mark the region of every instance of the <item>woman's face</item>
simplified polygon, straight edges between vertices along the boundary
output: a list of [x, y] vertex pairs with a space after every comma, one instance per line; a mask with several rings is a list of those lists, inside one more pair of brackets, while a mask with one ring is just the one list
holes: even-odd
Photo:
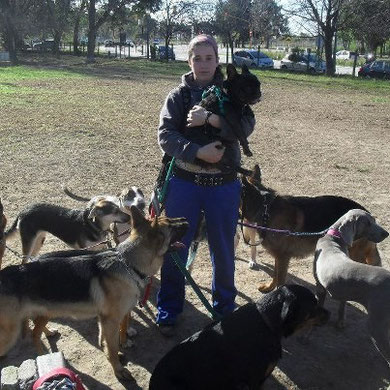
[[204, 86], [208, 84], [213, 80], [216, 68], [218, 65], [218, 60], [212, 46], [205, 44], [203, 45], [199, 45], [194, 48], [192, 57], [188, 61], [194, 75], [194, 78], [199, 86]]

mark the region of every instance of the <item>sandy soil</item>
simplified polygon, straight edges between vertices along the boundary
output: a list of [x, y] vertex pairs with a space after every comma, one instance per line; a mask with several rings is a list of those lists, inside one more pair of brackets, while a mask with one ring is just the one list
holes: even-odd
[[[99, 65], [87, 68], [91, 77], [82, 80], [70, 77], [47, 81], [26, 79], [16, 80], [14, 86], [22, 91], [0, 103], [2, 118], [0, 124], [1, 148], [0, 193], [10, 224], [22, 208], [34, 202], [43, 201], [78, 208], [81, 204], [67, 197], [61, 190], [62, 183], [83, 195], [114, 194], [129, 185], [138, 185], [149, 196], [159, 167], [160, 155], [156, 140], [159, 110], [168, 91], [177, 84], [178, 75], [155, 77], [132, 70], [131, 66], [124, 71], [120, 67]], [[254, 157], [245, 161], [245, 166], [250, 167], [257, 163], [261, 166], [265, 184], [283, 194], [300, 195], [336, 194], [352, 198], [367, 207], [384, 227], [390, 228], [389, 187], [390, 154], [389, 150], [390, 100], [378, 92], [328, 86], [315, 87], [309, 79], [298, 82], [267, 77], [263, 82], [263, 100], [255, 108], [257, 120], [256, 131], [250, 139]], [[265, 385], [265, 389], [301, 389], [374, 390], [387, 388], [390, 382], [390, 371], [371, 343], [366, 328], [366, 313], [361, 306], [348, 304], [345, 330], [337, 330], [334, 326], [338, 304], [329, 300], [325, 303], [334, 316], [328, 325], [316, 330], [307, 345], [294, 336], [284, 341], [284, 354], [272, 376]], [[147, 389], [150, 375], [156, 363], [170, 348], [208, 323], [210, 319], [204, 307], [191, 289], [187, 288], [187, 302], [178, 327], [178, 335], [170, 340], [161, 336], [154, 325], [155, 295], [159, 282], [158, 274], [154, 281], [151, 299], [144, 308], [135, 309], [133, 325], [138, 332], [134, 347], [126, 351], [127, 364], [137, 384], [121, 383], [116, 379], [104, 354], [97, 346], [97, 320], [77, 321], [61, 319], [49, 324], [60, 331], [60, 337], [44, 342], [48, 350], [63, 352], [71, 368], [79, 374], [88, 389]], [[256, 271], [248, 269], [250, 250], [241, 242], [237, 250], [236, 277], [238, 292], [237, 304], [241, 305], [261, 297], [256, 286], [269, 278], [274, 266], [272, 258], [259, 247], [257, 253], [262, 266]], [[206, 296], [210, 297], [211, 269], [206, 243], [200, 247], [192, 275]], [[288, 280], [313, 288], [312, 256], [305, 259], [291, 261]], [[0, 365], [19, 365], [23, 360], [36, 357], [31, 341], [28, 337], [19, 341]], [[41, 252], [46, 252], [66, 248], [58, 239], [49, 237]], [[390, 270], [390, 246], [388, 240], [380, 244], [384, 267]], [[18, 263], [20, 259], [7, 250], [2, 266]], [[8, 245], [20, 253], [20, 243], [15, 239]], [[72, 68], [75, 74], [86, 71], [80, 64]]]

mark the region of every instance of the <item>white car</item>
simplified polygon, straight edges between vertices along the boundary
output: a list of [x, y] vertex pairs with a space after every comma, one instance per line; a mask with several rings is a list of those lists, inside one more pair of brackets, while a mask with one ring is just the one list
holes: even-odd
[[336, 52], [336, 59], [342, 60], [346, 60], [350, 59], [350, 51], [345, 50], [341, 50], [341, 51]]
[[290, 53], [280, 61], [280, 69], [284, 70], [288, 70], [302, 72], [307, 72], [313, 74], [321, 73], [325, 73], [326, 69], [326, 62], [321, 59], [314, 54], [309, 54], [311, 55], [305, 54], [304, 55], [292, 54]]

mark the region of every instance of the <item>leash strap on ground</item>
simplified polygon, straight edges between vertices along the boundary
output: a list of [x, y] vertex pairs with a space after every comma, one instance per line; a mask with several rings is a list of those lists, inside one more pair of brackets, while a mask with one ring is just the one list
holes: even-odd
[[221, 319], [221, 315], [216, 312], [212, 307], [199, 288], [186, 268], [181, 261], [179, 255], [175, 252], [171, 254], [171, 256], [176, 265], [180, 270], [195, 292], [196, 293], [203, 304], [209, 312], [214, 320], [219, 320]]

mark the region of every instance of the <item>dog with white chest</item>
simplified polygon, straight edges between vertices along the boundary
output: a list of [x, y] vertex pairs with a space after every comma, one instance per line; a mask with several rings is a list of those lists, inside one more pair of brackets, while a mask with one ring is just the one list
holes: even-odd
[[[135, 206], [142, 212], [144, 212], [145, 206], [145, 200], [144, 195], [141, 189], [135, 186], [124, 188], [118, 195], [100, 195], [92, 197], [85, 197], [75, 194], [65, 186], [63, 186], [63, 192], [70, 197], [75, 200], [84, 202], [93, 203], [96, 198], [103, 198], [113, 202], [118, 205], [123, 212], [130, 215], [130, 210], [131, 206]], [[130, 228], [130, 221], [126, 222], [115, 222], [112, 227], [113, 235], [113, 239], [117, 245], [125, 240], [129, 236]]]

